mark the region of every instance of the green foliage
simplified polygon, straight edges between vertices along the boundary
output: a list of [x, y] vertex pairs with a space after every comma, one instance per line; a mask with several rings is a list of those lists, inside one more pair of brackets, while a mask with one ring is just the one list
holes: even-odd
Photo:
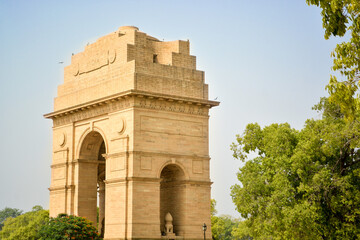
[[24, 211], [14, 208], [9, 208], [7, 207], [0, 211], [0, 231], [2, 230], [3, 224], [6, 219], [10, 217], [14, 218], [22, 214], [23, 212]]
[[234, 231], [236, 231], [238, 227], [240, 221], [237, 219], [232, 218], [232, 217], [227, 215], [215, 216], [217, 212], [215, 208], [216, 204], [216, 202], [213, 198], [211, 201], [211, 224], [212, 238], [215, 240], [235, 240], [250, 239], [248, 238], [244, 238], [240, 236], [236, 236]]
[[[0, 239], [7, 240], [33, 240], [38, 239], [37, 234], [42, 225], [43, 225], [48, 221], [49, 215], [48, 211], [44, 210], [41, 206], [34, 206], [32, 211], [26, 213], [22, 215], [18, 216], [14, 218], [10, 217], [5, 220], [4, 225], [0, 234]], [[22, 212], [16, 209], [16, 214], [17, 214]]]
[[217, 211], [215, 207], [216, 207], [216, 200], [215, 199], [211, 199], [211, 216], [215, 216], [217, 213]]
[[[231, 194], [234, 203], [244, 219], [233, 233], [237, 236], [250, 236], [256, 239], [360, 239], [360, 126], [359, 121], [345, 121], [343, 114], [339, 111], [340, 107], [330, 102], [325, 98], [313, 108], [323, 113], [323, 120], [307, 120], [304, 128], [300, 131], [291, 128], [289, 124], [274, 124], [262, 128], [257, 124], [249, 124], [243, 135], [237, 137], [237, 142], [232, 144], [231, 148], [235, 157], [245, 162], [237, 176], [241, 184], [233, 185]], [[251, 152], [257, 154], [256, 158], [245, 161]]]
[[214, 240], [230, 240], [241, 239], [239, 238], [235, 238], [232, 233], [233, 229], [237, 227], [239, 221], [227, 215], [224, 215], [220, 216], [213, 216], [212, 219], [212, 235]]
[[[330, 80], [326, 88], [330, 94], [329, 98], [322, 98], [320, 103], [313, 108], [322, 112], [322, 120], [307, 120], [304, 128], [300, 131], [293, 130], [288, 124], [274, 124], [262, 128], [257, 124], [249, 124], [243, 135], [237, 135], [237, 141], [231, 145], [233, 156], [246, 163], [237, 174], [238, 180], [242, 183], [232, 186], [232, 197], [237, 209], [244, 219], [233, 232], [234, 236], [250, 236], [257, 239], [360, 239], [360, 98], [359, 94], [360, 60], [360, 0], [305, 0], [310, 5], [316, 5], [322, 9], [323, 25], [325, 32], [325, 40], [332, 36], [343, 36], [349, 34], [349, 41], [337, 45], [331, 56], [334, 58], [333, 69], [341, 74], [343, 79], [339, 80], [334, 76], [330, 76]], [[250, 153], [258, 155], [254, 158], [247, 161]]]
[[350, 40], [337, 45], [331, 56], [334, 58], [333, 67], [333, 71], [339, 71], [345, 79], [344, 81], [339, 81], [335, 76], [331, 76], [329, 84], [326, 87], [330, 94], [330, 100], [340, 106], [346, 120], [350, 121], [354, 120], [359, 113], [360, 107], [360, 98], [358, 92], [360, 85], [359, 79], [360, 69], [360, 0], [305, 0], [310, 5], [314, 5], [318, 6], [322, 9], [323, 25], [325, 32], [325, 39], [328, 39], [331, 35], [336, 36], [344, 36], [347, 31], [350, 36]]
[[44, 240], [55, 240], [68, 239], [87, 240], [91, 239], [95, 240], [100, 239], [99, 235], [96, 228], [92, 224], [92, 222], [82, 217], [64, 214], [60, 214], [55, 218], [51, 218], [47, 225], [43, 225], [39, 232], [39, 239]]

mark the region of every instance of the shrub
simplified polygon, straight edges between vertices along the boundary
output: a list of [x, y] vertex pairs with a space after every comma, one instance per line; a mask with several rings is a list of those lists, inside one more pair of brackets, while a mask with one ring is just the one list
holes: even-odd
[[101, 239], [97, 230], [92, 224], [92, 222], [82, 217], [64, 214], [60, 214], [55, 218], [50, 218], [48, 224], [43, 225], [39, 232], [38, 238], [42, 240], [61, 240], [66, 239], [87, 240], [91, 240], [89, 239], [96, 240]]

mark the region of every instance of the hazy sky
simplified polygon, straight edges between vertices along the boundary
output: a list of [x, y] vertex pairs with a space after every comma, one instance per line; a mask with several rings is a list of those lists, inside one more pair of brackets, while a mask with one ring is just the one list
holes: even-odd
[[276, 122], [289, 122], [294, 128], [301, 129], [306, 119], [319, 116], [311, 108], [327, 92], [323, 89], [329, 78], [331, 64], [330, 53], [340, 39], [324, 40], [320, 9], [306, 5], [305, 0], [289, 0], [187, 1], [110, 1], [34, 1], [0, 0], [0, 136], [0, 180], [2, 187], [0, 194], [0, 210], [6, 206], [29, 210], [35, 205], [41, 205], [48, 209], [52, 136], [52, 121], [43, 118], [43, 114], [51, 112], [57, 86], [63, 82], [63, 67], [70, 63], [71, 54], [82, 51], [87, 43], [116, 30], [122, 25], [134, 25], [144, 32], [165, 41], [190, 39], [191, 54], [197, 56], [197, 68], [204, 71], [210, 90], [210, 99], [218, 98], [222, 105], [210, 111], [210, 142], [212, 197], [218, 201], [217, 207], [219, 214], [229, 214], [239, 217], [230, 196], [230, 186], [237, 182], [236, 173], [241, 164], [233, 159], [229, 146], [237, 133], [242, 133], [247, 123], [256, 122], [263, 126]]

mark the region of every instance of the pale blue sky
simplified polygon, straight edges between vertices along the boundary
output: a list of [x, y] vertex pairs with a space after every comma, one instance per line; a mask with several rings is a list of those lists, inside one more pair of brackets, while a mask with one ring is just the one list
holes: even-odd
[[3, 135], [0, 139], [0, 181], [2, 185], [0, 196], [0, 210], [6, 206], [29, 210], [38, 203], [48, 209], [51, 154], [51, 121], [43, 118], [43, 114], [51, 112], [57, 85], [63, 82], [63, 67], [70, 63], [71, 54], [82, 51], [86, 44], [125, 25], [135, 25], [142, 31], [162, 40], [190, 39], [191, 54], [197, 56], [198, 69], [205, 71], [206, 81], [210, 87], [210, 99], [218, 98], [222, 105], [211, 110], [210, 127], [210, 141], [212, 196], [218, 203], [217, 207], [219, 214], [229, 214], [238, 217], [230, 197], [230, 186], [237, 182], [236, 173], [241, 163], [233, 159], [229, 147], [236, 134], [243, 131], [247, 123], [258, 122], [263, 126], [275, 122], [289, 122], [294, 128], [301, 129], [306, 118], [319, 117], [311, 108], [327, 92], [323, 89], [329, 78], [331, 64], [330, 53], [339, 39], [324, 40], [320, 9], [306, 5], [305, 0], [211, 1], [144, 1], [36, 1], [0, 0], [0, 131]]

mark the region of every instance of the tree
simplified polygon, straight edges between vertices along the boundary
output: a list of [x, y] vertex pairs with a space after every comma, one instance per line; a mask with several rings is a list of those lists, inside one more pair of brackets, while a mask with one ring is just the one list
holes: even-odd
[[211, 217], [215, 216], [217, 213], [216, 207], [216, 203], [217, 203], [215, 199], [211, 199]]
[[38, 239], [43, 240], [55, 240], [68, 239], [87, 240], [91, 239], [95, 240], [100, 239], [99, 235], [96, 228], [92, 224], [92, 222], [82, 217], [64, 214], [60, 214], [55, 218], [50, 218], [50, 220], [47, 224], [43, 225], [39, 232]]
[[[310, 5], [316, 5], [322, 9], [323, 25], [325, 32], [325, 40], [332, 36], [344, 36], [347, 32], [350, 37], [348, 42], [339, 43], [331, 55], [334, 59], [333, 70], [338, 71], [343, 78], [339, 80], [334, 76], [330, 76], [330, 80], [326, 88], [330, 94], [329, 98], [324, 98], [313, 108], [322, 112], [322, 120], [308, 119], [300, 132], [291, 128], [289, 124], [274, 124], [262, 128], [257, 124], [249, 124], [242, 136], [238, 135], [236, 141], [231, 147], [234, 157], [246, 163], [239, 171], [238, 178], [241, 183], [232, 186], [232, 198], [245, 221], [240, 223], [234, 235], [243, 236], [249, 235], [257, 239], [360, 239], [360, 231], [360, 104], [359, 90], [360, 58], [360, 0], [305, 0]], [[257, 157], [247, 161], [250, 152], [254, 152]]]
[[235, 219], [232, 217], [228, 215], [221, 215], [220, 217], [216, 216], [212, 218], [212, 235], [214, 240], [234, 240], [238, 239], [240, 240], [242, 238], [236, 238], [233, 234], [233, 230], [237, 227], [239, 220]]
[[360, 74], [360, 4], [360, 0], [305, 0], [310, 5], [314, 5], [318, 6], [322, 9], [323, 25], [325, 32], [325, 39], [327, 39], [331, 36], [343, 36], [348, 32], [350, 36], [350, 40], [337, 45], [335, 49], [332, 53], [332, 57], [334, 58], [333, 71], [339, 71], [344, 78], [343, 81], [339, 80], [334, 76], [330, 76], [329, 84], [326, 87], [330, 94], [330, 100], [340, 106], [342, 111], [345, 115], [345, 119], [350, 121], [354, 119], [355, 115], [359, 116], [360, 104], [360, 99], [359, 95], [356, 95], [360, 86], [359, 78]]
[[[232, 185], [231, 195], [238, 211], [245, 220], [239, 226], [236, 233], [240, 236], [248, 235], [256, 239], [360, 239], [360, 125], [357, 117], [352, 121], [345, 120], [341, 107], [324, 98], [313, 108], [322, 112], [323, 119], [319, 120], [308, 119], [300, 132], [291, 128], [289, 124], [274, 124], [261, 128], [257, 123], [248, 125], [243, 135], [238, 135], [236, 141], [231, 147], [234, 157], [245, 162], [237, 176], [241, 184]], [[247, 160], [251, 151], [257, 155], [254, 159]]]
[[9, 208], [7, 207], [0, 211], [0, 231], [2, 230], [3, 224], [6, 219], [10, 217], [14, 218], [22, 214], [23, 212], [24, 211], [14, 208]]
[[33, 240], [38, 239], [37, 234], [42, 225], [48, 221], [49, 215], [48, 211], [43, 209], [41, 206], [34, 206], [32, 211], [26, 213], [22, 215], [18, 216], [14, 218], [10, 217], [5, 220], [4, 225], [0, 234], [0, 239], [7, 240], [17, 240], [22, 239]]
[[244, 239], [239, 237], [238, 237], [233, 234], [234, 229], [237, 229], [237, 225], [239, 224], [239, 220], [237, 219], [232, 218], [231, 216], [227, 215], [216, 216], [217, 212], [215, 206], [216, 208], [216, 202], [213, 198], [211, 201], [211, 222], [212, 238], [215, 240], [237, 240]]

